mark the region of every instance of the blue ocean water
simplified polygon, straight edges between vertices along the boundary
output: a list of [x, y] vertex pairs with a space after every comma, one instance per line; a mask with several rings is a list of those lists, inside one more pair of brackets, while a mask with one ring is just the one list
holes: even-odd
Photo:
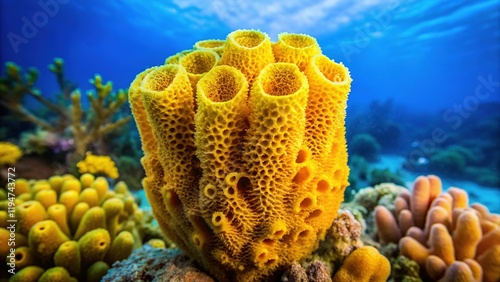
[[[137, 73], [150, 66], [163, 64], [166, 57], [183, 50], [191, 48], [194, 42], [205, 39], [224, 39], [227, 34], [236, 29], [258, 29], [267, 33], [275, 41], [280, 32], [305, 33], [316, 37], [324, 54], [338, 62], [343, 62], [350, 70], [353, 82], [348, 104], [348, 137], [350, 141], [358, 133], [368, 133], [376, 137], [381, 146], [381, 153], [395, 153], [408, 159], [411, 173], [426, 173], [434, 171], [425, 167], [431, 160], [438, 174], [450, 166], [450, 177], [470, 175], [469, 180], [481, 169], [482, 180], [475, 181], [487, 187], [500, 187], [494, 176], [499, 174], [499, 141], [500, 121], [498, 117], [500, 97], [500, 2], [496, 0], [478, 1], [456, 0], [396, 1], [384, 0], [358, 1], [266, 1], [220, 0], [210, 1], [192, 0], [150, 1], [128, 0], [115, 1], [41, 0], [1, 0], [0, 5], [1, 64], [11, 60], [25, 69], [32, 66], [42, 70], [37, 85], [46, 96], [58, 91], [57, 83], [46, 67], [56, 57], [64, 58], [66, 76], [84, 90], [92, 88], [87, 80], [98, 72], [105, 80], [113, 80], [115, 87], [127, 88]], [[463, 159], [467, 167], [473, 166], [476, 170], [460, 171], [464, 167], [452, 168]], [[493, 197], [500, 196], [498, 190], [491, 190]], [[461, 151], [460, 160], [456, 160], [456, 151]], [[377, 157], [375, 161], [383, 161], [384, 155]]]
[[[96, 71], [119, 87], [127, 87], [136, 74], [148, 66], [161, 64], [169, 55], [192, 47], [193, 42], [209, 38], [223, 39], [230, 31], [241, 28], [259, 29], [267, 33], [276, 41], [279, 32], [296, 32], [309, 34], [317, 38], [325, 54], [336, 61], [344, 62], [350, 69], [354, 81], [349, 102], [363, 102], [390, 97], [405, 106], [427, 111], [450, 107], [473, 94], [480, 83], [478, 77], [490, 77], [497, 82], [500, 75], [500, 4], [497, 0], [481, 1], [414, 1], [394, 0], [352, 1], [280, 1], [274, 4], [267, 1], [200, 1], [193, 0], [153, 1], [125, 0], [121, 1], [33, 0], [2, 0], [1, 5], [1, 62], [13, 61], [24, 67], [34, 66], [44, 70], [54, 57], [65, 58], [67, 75], [83, 89], [89, 86], [87, 81]], [[45, 78], [46, 73], [42, 73], [39, 87], [49, 93], [56, 89], [55, 82]], [[499, 90], [484, 101], [500, 100]]]

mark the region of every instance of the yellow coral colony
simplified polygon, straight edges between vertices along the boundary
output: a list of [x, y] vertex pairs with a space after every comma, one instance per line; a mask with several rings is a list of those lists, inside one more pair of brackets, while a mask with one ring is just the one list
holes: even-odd
[[0, 165], [11, 165], [15, 164], [18, 159], [22, 157], [22, 152], [20, 148], [14, 144], [7, 142], [0, 142]]
[[228, 35], [226, 41], [205, 41], [195, 44], [195, 51], [185, 51], [167, 59], [166, 65], [148, 69], [138, 75], [131, 85], [129, 93], [132, 110], [140, 132], [144, 154], [142, 163], [147, 173], [143, 183], [154, 213], [164, 233], [220, 281], [258, 281], [271, 278], [277, 270], [305, 256], [315, 249], [336, 216], [347, 182], [348, 172], [344, 122], [346, 103], [351, 81], [347, 68], [323, 56], [315, 38], [301, 34], [281, 34], [277, 43], [272, 43], [265, 33], [252, 30], [238, 30]]
[[102, 156], [94, 155], [88, 151], [85, 158], [85, 159], [77, 163], [78, 168], [80, 173], [85, 173], [96, 174], [101, 173], [109, 177], [114, 179], [118, 178], [119, 174], [114, 162], [109, 156]]

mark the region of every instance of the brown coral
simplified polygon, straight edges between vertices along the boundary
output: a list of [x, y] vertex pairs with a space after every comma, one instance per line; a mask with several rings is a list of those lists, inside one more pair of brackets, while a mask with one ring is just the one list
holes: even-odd
[[436, 176], [431, 175], [426, 177], [422, 176], [416, 179], [412, 193], [402, 192], [396, 200], [395, 216], [386, 208], [382, 206], [376, 207], [375, 219], [380, 240], [384, 242], [399, 242], [400, 252], [418, 263], [432, 279], [448, 281], [498, 281], [500, 277], [500, 258], [498, 254], [500, 249], [500, 215], [489, 213], [486, 207], [478, 204], [468, 206], [468, 195], [464, 190], [452, 187], [445, 193], [441, 193], [442, 187], [440, 179]]

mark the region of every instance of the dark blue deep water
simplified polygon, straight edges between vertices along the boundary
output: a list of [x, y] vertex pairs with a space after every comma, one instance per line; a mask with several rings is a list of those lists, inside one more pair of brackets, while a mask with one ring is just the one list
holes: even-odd
[[[274, 42], [280, 32], [305, 33], [316, 37], [325, 55], [338, 62], [343, 62], [350, 70], [353, 81], [348, 104], [347, 133], [350, 155], [359, 155], [372, 167], [387, 168], [407, 182], [419, 174], [436, 173], [450, 185], [468, 186], [473, 198], [486, 202], [494, 210], [499, 211], [500, 157], [499, 133], [500, 127], [500, 1], [435, 0], [413, 1], [368, 0], [364, 1], [330, 0], [310, 1], [176, 0], [166, 1], [114, 0], [106, 1], [86, 0], [1, 0], [0, 5], [0, 62], [13, 61], [24, 69], [33, 66], [41, 71], [37, 86], [48, 98], [59, 90], [57, 84], [47, 67], [56, 56], [64, 59], [66, 78], [74, 82], [84, 91], [92, 88], [88, 81], [96, 73], [113, 82], [115, 87], [127, 88], [136, 74], [151, 66], [163, 64], [166, 57], [185, 49], [190, 49], [195, 41], [206, 39], [224, 39], [227, 34], [236, 29], [258, 29], [267, 33]], [[353, 175], [354, 190], [370, 184], [370, 178]], [[366, 135], [377, 143], [374, 150], [367, 150]], [[479, 198], [486, 193], [487, 201]]]

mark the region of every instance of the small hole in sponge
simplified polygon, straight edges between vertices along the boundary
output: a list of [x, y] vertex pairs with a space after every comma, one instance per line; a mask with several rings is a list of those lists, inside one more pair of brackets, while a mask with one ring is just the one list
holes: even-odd
[[271, 259], [267, 260], [265, 264], [269, 266], [270, 265], [274, 264], [276, 261], [276, 259]]
[[283, 230], [279, 230], [273, 233], [274, 237], [280, 237], [284, 235], [285, 231]]
[[327, 182], [329, 181], [324, 180], [320, 180], [317, 184], [317, 191], [321, 192], [325, 192], [329, 190], [330, 188], [331, 190], [331, 185]]
[[311, 198], [307, 197], [305, 198], [301, 201], [300, 206], [301, 209], [305, 209], [309, 208], [313, 206], [313, 200]]
[[307, 150], [303, 149], [301, 149], [298, 153], [296, 160], [296, 163], [302, 163], [308, 160], [309, 158], [309, 152]]
[[297, 235], [302, 238], [308, 236], [310, 232], [310, 230], [304, 230], [302, 231]]
[[201, 244], [201, 242], [198, 237], [195, 237], [194, 236], [193, 241], [196, 246], [200, 246]]
[[266, 253], [265, 252], [261, 252], [263, 253], [259, 254], [257, 258], [260, 260], [264, 260], [266, 256]]
[[46, 228], [43, 226], [42, 226], [38, 229], [42, 231]]
[[15, 256], [15, 260], [18, 261], [19, 261], [23, 259], [23, 255], [19, 253], [18, 252]]
[[103, 242], [101, 242], [98, 244], [102, 247], [103, 246], [105, 246], [105, 242], [101, 241]]
[[234, 195], [235, 193], [235, 191], [233, 187], [228, 187], [227, 189], [227, 193], [230, 195]]
[[211, 184], [209, 184], [205, 186], [204, 191], [205, 196], [211, 199], [213, 199], [215, 197], [216, 191], [215, 186]]
[[177, 194], [173, 191], [167, 191], [166, 196], [166, 200], [167, 198], [168, 203], [170, 203], [171, 207], [177, 207], [181, 205], [181, 202]]
[[236, 186], [238, 190], [245, 190], [249, 189], [250, 185], [250, 181], [248, 177], [242, 177], [238, 179], [237, 186]]
[[318, 209], [315, 210], [309, 214], [309, 216], [305, 219], [308, 220], [318, 217], [322, 214], [322, 210]]
[[293, 180], [295, 183], [300, 184], [304, 183], [304, 182], [310, 178], [311, 172], [309, 167], [305, 166], [301, 168], [300, 168]]
[[271, 239], [265, 239], [261, 242], [264, 244], [269, 246], [273, 245], [275, 241]]

